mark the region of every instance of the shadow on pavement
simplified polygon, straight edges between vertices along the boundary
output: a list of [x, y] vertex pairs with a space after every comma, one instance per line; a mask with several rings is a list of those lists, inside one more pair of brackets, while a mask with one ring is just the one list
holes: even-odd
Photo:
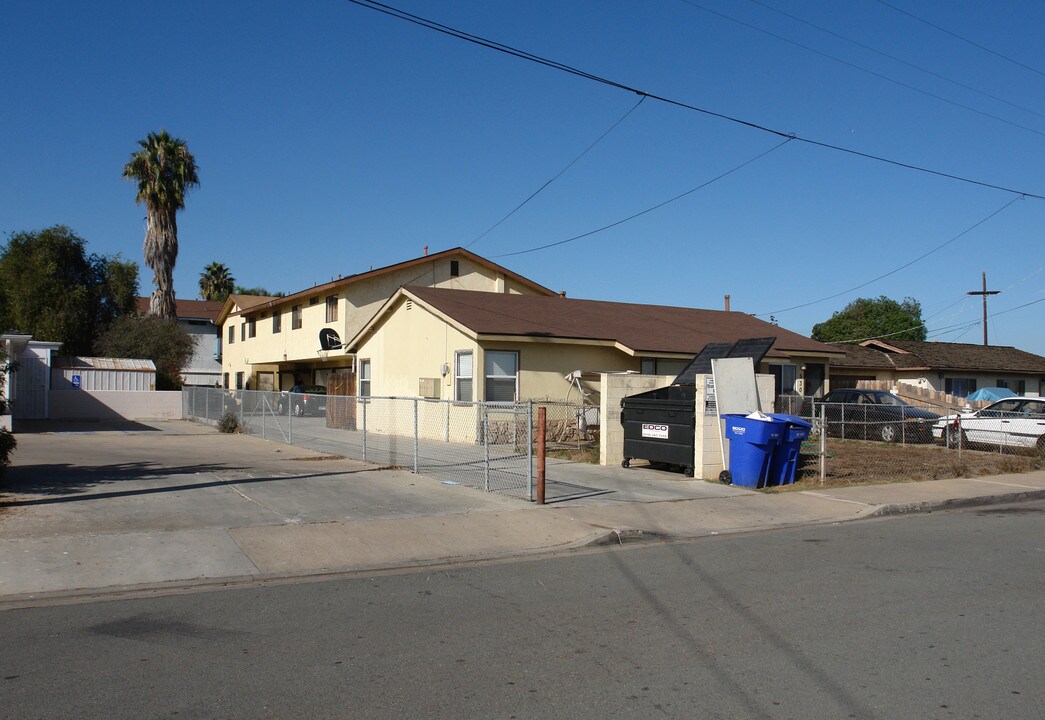
[[158, 428], [135, 421], [55, 420], [34, 420], [16, 419], [13, 430], [18, 434], [67, 433], [120, 432], [163, 432]]

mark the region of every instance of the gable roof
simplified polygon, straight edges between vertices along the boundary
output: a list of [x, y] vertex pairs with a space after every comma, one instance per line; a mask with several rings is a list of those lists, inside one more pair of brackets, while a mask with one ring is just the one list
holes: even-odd
[[[321, 293], [328, 293], [333, 290], [401, 270], [452, 257], [461, 257], [496, 271], [540, 294], [552, 296], [555, 292], [506, 268], [461, 247], [426, 255], [395, 264], [344, 277], [311, 287], [283, 297], [265, 299], [264, 307], [270, 307]], [[220, 319], [223, 323], [225, 316], [240, 314], [260, 307], [264, 303], [255, 303], [248, 306], [240, 305], [240, 310], [223, 312]]]
[[875, 369], [921, 370], [981, 372], [1006, 372], [1032, 374], [1045, 374], [1045, 358], [1010, 346], [986, 346], [974, 344], [889, 340], [868, 340], [857, 346], [845, 345], [846, 357], [833, 362], [833, 366]]
[[[195, 319], [215, 321], [223, 307], [224, 303], [214, 301], [186, 300], [176, 299], [175, 303], [176, 317], [180, 319]], [[136, 297], [136, 313], [141, 314], [147, 314], [149, 310], [150, 297]]]
[[833, 355], [843, 351], [758, 319], [745, 313], [687, 308], [541, 296], [518, 295], [414, 286], [400, 290], [350, 343], [353, 347], [389, 313], [398, 299], [404, 296], [422, 303], [449, 320], [479, 336], [507, 336], [572, 340], [613, 344], [632, 354], [661, 354], [694, 355], [710, 342], [734, 342], [742, 338], [776, 336], [777, 340], [767, 357], [786, 357], [793, 353]]

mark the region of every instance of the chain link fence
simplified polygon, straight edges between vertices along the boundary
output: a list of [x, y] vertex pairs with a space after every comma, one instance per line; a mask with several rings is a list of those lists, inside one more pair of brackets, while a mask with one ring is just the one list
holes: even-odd
[[836, 484], [937, 479], [1021, 472], [1040, 468], [1045, 460], [1045, 411], [1039, 416], [1028, 413], [1008, 418], [983, 410], [973, 413], [926, 403], [867, 404], [855, 403], [825, 403], [809, 398], [785, 395], [777, 398], [777, 412], [795, 415], [813, 424], [813, 431], [803, 446], [798, 479]]
[[232, 413], [245, 434], [368, 462], [379, 466], [404, 468], [452, 483], [532, 501], [534, 493], [534, 467], [531, 460], [536, 416], [530, 403], [464, 403], [416, 398], [342, 396], [187, 387], [182, 392], [184, 418], [216, 425], [225, 414]]
[[581, 449], [598, 447], [600, 427], [600, 410], [598, 406], [572, 404], [568, 402], [548, 399], [533, 400], [534, 408], [542, 407], [546, 409], [546, 440], [548, 449]]

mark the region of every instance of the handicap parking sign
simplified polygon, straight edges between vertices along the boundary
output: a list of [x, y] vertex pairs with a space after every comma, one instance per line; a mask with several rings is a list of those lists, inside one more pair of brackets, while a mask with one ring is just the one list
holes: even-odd
[[73, 375], [71, 379], [72, 385], [73, 387], [78, 389], [81, 388], [81, 375]]

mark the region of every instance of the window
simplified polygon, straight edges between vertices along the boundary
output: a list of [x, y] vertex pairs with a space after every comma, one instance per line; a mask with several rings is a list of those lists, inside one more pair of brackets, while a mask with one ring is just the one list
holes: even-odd
[[302, 326], [302, 310], [301, 305], [296, 305], [292, 307], [292, 330], [300, 329]]
[[228, 344], [230, 345], [235, 343], [235, 326], [230, 324], [228, 327]]
[[367, 397], [371, 396], [371, 361], [367, 359], [359, 361], [358, 371], [358, 395], [361, 397]]
[[945, 378], [945, 392], [959, 397], [965, 397], [973, 392], [977, 389], [977, 381], [973, 378]]
[[247, 337], [252, 338], [256, 337], [256, 319], [252, 316], [247, 319], [246, 323], [247, 333]]
[[281, 332], [281, 313], [277, 311], [273, 313], [272, 320], [272, 333], [277, 334]]
[[786, 394], [794, 394], [797, 375], [797, 366], [793, 364], [772, 364], [768, 366], [770, 373], [774, 375], [777, 395]]
[[509, 351], [488, 351], [485, 355], [485, 400], [495, 402], [515, 402], [518, 394], [518, 353]]
[[450, 260], [450, 277], [458, 277], [460, 274], [459, 260]]
[[666, 358], [647, 358], [640, 359], [640, 370], [641, 374], [659, 375], [678, 375], [685, 367], [689, 361]]
[[460, 351], [455, 353], [454, 376], [454, 400], [458, 402], [471, 402], [473, 398], [473, 392], [472, 388], [473, 378], [473, 356], [471, 351]]
[[244, 320], [240, 327], [240, 340], [245, 342], [246, 336], [246, 323]]
[[241, 371], [236, 373], [236, 390], [242, 390], [244, 385], [244, 372]]
[[326, 322], [331, 323], [337, 321], [338, 317], [338, 300], [337, 296], [328, 296], [326, 299]]
[[317, 305], [319, 302], [319, 298], [320, 297], [316, 296], [315, 297], [311, 297], [309, 300], [309, 305], [312, 306]]
[[1019, 395], [1026, 395], [1026, 380], [1018, 380], [1016, 384], [1017, 386], [1015, 392]]
[[223, 373], [223, 388], [228, 389], [229, 387], [229, 373], [225, 372], [227, 373]]
[[1008, 389], [1009, 385], [1008, 381], [1001, 379], [997, 379], [995, 385], [996, 387]]

